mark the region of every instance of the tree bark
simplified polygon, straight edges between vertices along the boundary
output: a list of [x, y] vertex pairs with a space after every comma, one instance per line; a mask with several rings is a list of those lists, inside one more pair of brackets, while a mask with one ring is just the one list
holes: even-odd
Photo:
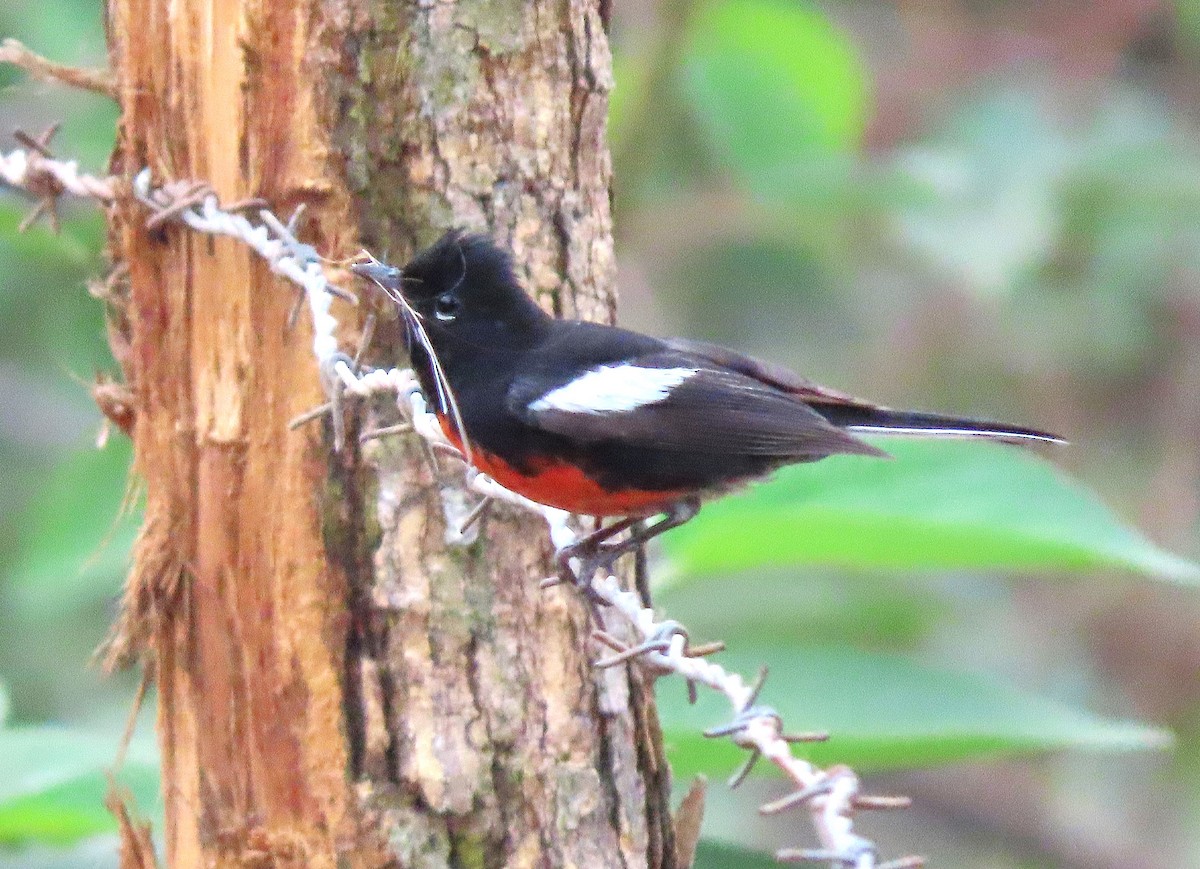
[[[129, 269], [128, 307], [115, 340], [136, 400], [136, 468], [146, 485], [146, 516], [126, 597], [125, 642], [152, 649], [156, 663], [169, 866], [674, 866], [674, 845], [666, 807], [668, 780], [650, 685], [637, 670], [592, 671], [587, 610], [568, 590], [539, 591], [538, 580], [550, 572], [547, 533], [539, 521], [496, 509], [472, 548], [446, 549], [438, 488], [462, 475], [448, 462], [435, 480], [415, 443], [400, 440], [334, 457], [317, 427], [289, 432], [287, 421], [323, 400], [305, 331], [285, 328], [294, 294], [236, 241], [203, 239], [174, 226], [149, 235], [142, 210], [126, 202], [114, 214], [110, 244]], [[354, 253], [363, 243], [399, 262], [450, 224], [488, 230], [513, 249], [527, 286], [555, 313], [611, 320], [614, 309], [609, 160], [604, 130], [611, 77], [604, 19], [597, 3], [496, 0], [403, 4], [348, 0], [110, 0], [110, 40], [123, 114], [114, 167], [128, 177], [149, 165], [156, 180], [199, 179], [211, 183], [223, 202], [263, 195], [279, 214], [308, 205], [302, 236], [332, 258]], [[388, 364], [404, 364], [394, 348], [381, 351]]]

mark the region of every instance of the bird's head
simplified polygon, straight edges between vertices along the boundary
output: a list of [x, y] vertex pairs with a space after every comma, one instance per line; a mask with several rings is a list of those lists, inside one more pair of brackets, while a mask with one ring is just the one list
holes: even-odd
[[374, 281], [403, 309], [415, 316], [434, 344], [464, 340], [484, 346], [494, 346], [527, 339], [549, 318], [525, 292], [515, 275], [509, 254], [486, 236], [451, 229], [430, 247], [420, 252], [401, 269], [374, 261], [352, 266], [354, 272]]

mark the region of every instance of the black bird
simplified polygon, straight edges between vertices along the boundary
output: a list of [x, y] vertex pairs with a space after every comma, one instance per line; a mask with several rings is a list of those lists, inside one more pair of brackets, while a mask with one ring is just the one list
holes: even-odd
[[[870, 434], [979, 438], [1015, 442], [1062, 442], [1056, 435], [1034, 429], [945, 415], [889, 409], [813, 383], [783, 368], [716, 345], [683, 339], [659, 339], [620, 328], [548, 316], [526, 293], [515, 275], [509, 254], [487, 237], [452, 230], [401, 269], [374, 262], [352, 266], [355, 272], [376, 282], [398, 305], [404, 320], [412, 364], [446, 435], [476, 468], [532, 501], [584, 515], [622, 518], [586, 537], [559, 557], [565, 572], [572, 556], [582, 559], [582, 581], [651, 538], [694, 517], [703, 502], [786, 465], [814, 461], [839, 453], [885, 458], [886, 453], [856, 436]], [[636, 529], [620, 543], [610, 542], [616, 534], [660, 513], [663, 519]]]

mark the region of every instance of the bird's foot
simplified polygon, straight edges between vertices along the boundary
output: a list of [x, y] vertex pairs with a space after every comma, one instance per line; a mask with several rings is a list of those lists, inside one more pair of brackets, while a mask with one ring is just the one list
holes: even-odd
[[598, 574], [605, 576], [611, 573], [612, 563], [620, 553], [615, 553], [602, 546], [597, 546], [585, 540], [563, 548], [556, 556], [557, 574], [542, 581], [541, 586], [546, 588], [561, 584], [569, 584], [578, 590], [587, 604], [598, 629], [604, 630], [603, 608], [610, 604], [596, 588], [593, 581]]

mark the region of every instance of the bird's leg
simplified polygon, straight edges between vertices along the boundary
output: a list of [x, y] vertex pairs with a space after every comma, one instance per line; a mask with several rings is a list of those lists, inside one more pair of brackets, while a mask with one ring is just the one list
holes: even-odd
[[652, 608], [652, 599], [650, 587], [649, 564], [645, 545], [641, 545], [634, 552], [634, 562], [633, 575], [634, 587], [640, 597], [643, 608]]
[[[690, 498], [676, 502], [667, 509], [660, 520], [652, 524], [640, 525], [640, 517], [626, 518], [590, 534], [560, 552], [558, 559], [561, 574], [586, 589], [596, 572], [602, 570], [608, 571], [621, 555], [638, 549], [655, 537], [692, 519], [699, 512], [700, 504], [698, 499]], [[609, 543], [610, 539], [617, 534], [632, 528], [632, 533], [621, 542]], [[579, 571], [573, 571], [570, 564], [571, 558], [578, 558], [580, 563]]]
[[[601, 550], [603, 543], [613, 536], [633, 527], [640, 521], [640, 517], [627, 517], [608, 526], [602, 527], [560, 550], [557, 555], [557, 562], [561, 579], [585, 587], [601, 564], [590, 565], [592, 561]], [[581, 563], [578, 573], [571, 567], [572, 559], [579, 559]]]
[[608, 561], [603, 566], [609, 566], [620, 555], [633, 551], [645, 545], [651, 540], [665, 532], [684, 524], [696, 516], [700, 509], [700, 500], [696, 498], [689, 498], [677, 502], [670, 507], [658, 522], [638, 527], [623, 541], [604, 548], [605, 553], [609, 553]]

